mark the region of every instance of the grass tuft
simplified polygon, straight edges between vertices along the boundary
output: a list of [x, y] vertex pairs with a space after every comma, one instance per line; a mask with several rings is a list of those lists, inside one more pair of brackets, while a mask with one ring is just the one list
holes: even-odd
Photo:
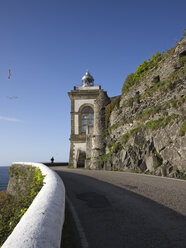
[[182, 136], [184, 136], [186, 132], [186, 121], [184, 121], [179, 131], [179, 135]]

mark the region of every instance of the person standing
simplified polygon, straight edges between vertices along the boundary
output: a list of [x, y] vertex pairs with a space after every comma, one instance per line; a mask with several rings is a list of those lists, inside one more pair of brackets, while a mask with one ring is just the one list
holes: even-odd
[[54, 162], [54, 157], [52, 157], [51, 160], [51, 164], [55, 163]]

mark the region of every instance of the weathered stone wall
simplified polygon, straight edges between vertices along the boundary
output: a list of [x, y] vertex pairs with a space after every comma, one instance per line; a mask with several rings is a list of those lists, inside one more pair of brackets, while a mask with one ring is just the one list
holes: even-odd
[[18, 163], [13, 163], [12, 167], [15, 169], [12, 173], [8, 187], [9, 192], [13, 194], [18, 190], [15, 188], [20, 186], [24, 191], [24, 177], [26, 181], [26, 174], [29, 178], [29, 171], [31, 166], [36, 167], [40, 169], [43, 175], [45, 175], [44, 184], [40, 191], [37, 195], [28, 209], [1, 248], [20, 247], [35, 247], [39, 248], [48, 247], [61, 247], [61, 239], [62, 229], [64, 221], [65, 201], [65, 189], [63, 183], [61, 179], [56, 173], [46, 166], [42, 164], [36, 163], [24, 163], [20, 162]]
[[94, 129], [92, 139], [92, 148], [91, 155], [90, 168], [95, 169], [100, 168], [101, 166], [101, 164], [99, 162], [99, 156], [105, 153], [105, 139], [104, 135], [105, 125], [105, 107], [110, 101], [110, 99], [108, 97], [106, 92], [100, 89], [99, 94], [95, 102], [94, 109]]
[[24, 194], [29, 186], [31, 184], [32, 176], [33, 176], [32, 171], [35, 169], [30, 166], [26, 165], [24, 166], [20, 164], [14, 164], [10, 167], [9, 172], [9, 180], [7, 190], [9, 194], [13, 195], [20, 194]]
[[141, 79], [139, 83], [131, 88], [127, 93], [122, 95], [119, 108], [115, 107], [111, 114], [106, 143], [106, 155], [103, 157], [105, 168], [109, 168], [125, 170], [132, 170], [149, 173], [157, 175], [167, 175], [173, 177], [183, 177], [186, 170], [186, 137], [183, 131], [186, 115], [186, 66], [185, 62], [186, 48], [186, 39], [177, 45], [175, 49], [172, 49], [172, 53], [159, 63], [157, 67], [152, 70]]

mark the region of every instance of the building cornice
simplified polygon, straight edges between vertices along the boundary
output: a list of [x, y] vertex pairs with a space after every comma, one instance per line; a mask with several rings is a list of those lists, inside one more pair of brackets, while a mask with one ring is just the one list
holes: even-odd
[[79, 135], [72, 134], [70, 138], [70, 141], [73, 142], [79, 143], [84, 142], [86, 142], [86, 134], [77, 134]]
[[68, 94], [71, 100], [72, 99], [78, 99], [86, 97], [86, 98], [90, 99], [94, 99], [98, 96], [100, 91], [101, 91], [105, 92], [101, 89], [97, 89], [95, 90], [72, 90], [69, 92], [68, 93]]

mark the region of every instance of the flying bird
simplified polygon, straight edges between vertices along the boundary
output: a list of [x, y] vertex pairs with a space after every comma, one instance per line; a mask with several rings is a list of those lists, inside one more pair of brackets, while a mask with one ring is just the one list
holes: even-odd
[[8, 75], [8, 79], [10, 79], [11, 75], [11, 70], [9, 68]]
[[17, 96], [7, 96], [8, 99], [13, 100], [20, 98]]

